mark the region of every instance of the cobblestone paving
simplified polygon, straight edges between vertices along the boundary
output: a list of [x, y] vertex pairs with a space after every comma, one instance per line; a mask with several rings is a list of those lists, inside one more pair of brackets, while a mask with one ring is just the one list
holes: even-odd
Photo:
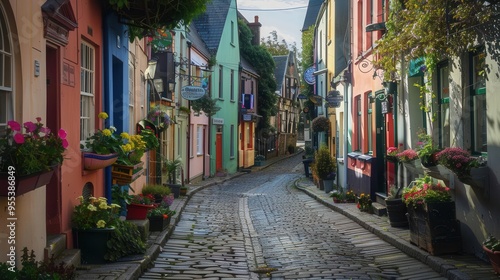
[[267, 169], [236, 178], [223, 184], [205, 189], [195, 194], [184, 210], [181, 219], [152, 268], [145, 272], [140, 279], [340, 279], [445, 279], [428, 267], [415, 259], [411, 258], [344, 216], [329, 209], [293, 187], [293, 182], [302, 171], [299, 157], [292, 157]]

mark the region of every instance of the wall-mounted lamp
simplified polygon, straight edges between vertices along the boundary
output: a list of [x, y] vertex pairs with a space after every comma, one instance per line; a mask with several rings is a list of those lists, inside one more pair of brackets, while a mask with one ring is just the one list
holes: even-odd
[[384, 70], [380, 68], [375, 68], [374, 72], [372, 77], [374, 81], [377, 77], [381, 80], [379, 81], [383, 81], [384, 77]]

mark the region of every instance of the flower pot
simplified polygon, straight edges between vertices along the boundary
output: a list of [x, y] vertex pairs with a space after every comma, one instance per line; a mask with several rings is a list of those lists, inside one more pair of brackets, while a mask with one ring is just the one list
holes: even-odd
[[115, 163], [118, 158], [118, 154], [116, 153], [102, 155], [94, 153], [84, 152], [82, 153], [83, 161], [83, 168], [86, 170], [96, 170], [104, 168], [111, 165]]
[[163, 217], [165, 216], [150, 216], [152, 217], [148, 217], [149, 221], [149, 230], [152, 231], [162, 231], [167, 228], [170, 223], [171, 219], [171, 215], [166, 218]]
[[0, 196], [19, 196], [34, 190], [49, 183], [52, 177], [57, 166], [53, 166], [51, 170], [38, 172], [24, 176], [18, 176], [14, 173], [10, 174], [8, 172], [4, 172], [0, 173]]
[[410, 233], [410, 242], [427, 251], [432, 255], [440, 255], [452, 253], [456, 253], [461, 251], [461, 241], [460, 222], [456, 219], [455, 210], [455, 202], [437, 202], [413, 205], [412, 203], [407, 207]]
[[486, 253], [489, 258], [491, 264], [495, 272], [495, 273], [500, 274], [500, 251], [492, 251], [486, 247], [484, 246], [483, 245], [483, 249]]
[[179, 198], [180, 194], [180, 190], [181, 186], [180, 184], [166, 184], [166, 186], [168, 186], [172, 192], [174, 196], [174, 198]]
[[421, 160], [419, 159], [414, 160], [409, 162], [403, 162], [403, 166], [408, 169], [411, 173], [416, 174], [423, 174], [424, 172], [421, 164]]
[[113, 164], [112, 167], [112, 178], [113, 184], [123, 185], [127, 185], [131, 183], [136, 180], [139, 176], [143, 174], [144, 171], [143, 166], [144, 162], [141, 162], [135, 165], [125, 165]]
[[127, 214], [126, 219], [129, 220], [142, 220], [147, 219], [147, 215], [148, 211], [156, 207], [153, 205], [133, 204], [129, 204], [127, 207]]
[[254, 165], [257, 166], [264, 166], [265, 165], [265, 161], [254, 161]]
[[181, 187], [180, 190], [180, 195], [182, 196], [186, 196], [187, 194], [187, 188], [185, 187]]
[[407, 211], [407, 209], [406, 205], [402, 200], [401, 198], [394, 198], [390, 199], [385, 199], [387, 212], [389, 219], [390, 225], [393, 227], [408, 227], [408, 219], [406, 215]]
[[81, 254], [81, 258], [82, 264], [102, 264], [108, 261], [104, 258], [108, 251], [107, 243], [111, 236], [114, 231], [114, 228], [107, 228], [99, 229], [98, 228], [85, 230], [73, 229], [74, 243], [75, 248], [80, 249]]
[[329, 180], [331, 179], [325, 179], [324, 181], [323, 179], [323, 184], [325, 193], [328, 193], [332, 191], [333, 189], [334, 181], [333, 179]]

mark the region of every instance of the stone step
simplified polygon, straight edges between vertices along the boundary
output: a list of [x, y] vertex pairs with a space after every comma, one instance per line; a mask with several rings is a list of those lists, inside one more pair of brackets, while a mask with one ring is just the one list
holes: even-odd
[[150, 233], [149, 230], [149, 219], [144, 219], [146, 220], [127, 220], [130, 222], [136, 225], [141, 235], [141, 237], [143, 241], [147, 241], [148, 238]]
[[66, 249], [66, 235], [62, 234], [57, 234], [59, 235], [51, 235], [47, 236], [47, 244], [45, 248], [44, 249], [44, 259], [48, 259], [47, 260], [53, 256], [56, 258]]
[[382, 216], [387, 215], [387, 211], [386, 206], [383, 205], [377, 202], [373, 202], [372, 205], [373, 212], [375, 215]]
[[80, 266], [81, 264], [81, 253], [79, 249], [67, 249], [62, 252], [55, 260], [55, 264], [60, 264], [61, 262], [64, 263], [65, 267], [73, 266], [75, 268]]

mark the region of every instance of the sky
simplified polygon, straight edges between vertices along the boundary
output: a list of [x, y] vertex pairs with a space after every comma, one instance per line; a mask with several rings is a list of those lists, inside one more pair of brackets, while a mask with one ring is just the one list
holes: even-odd
[[259, 16], [259, 21], [262, 25], [261, 30], [261, 37], [267, 38], [273, 30], [277, 31], [279, 42], [283, 39], [289, 44], [296, 43], [299, 52], [302, 52], [301, 43], [302, 34], [301, 30], [303, 26], [309, 0], [237, 0], [237, 6], [240, 13], [250, 22], [254, 22], [254, 16]]

